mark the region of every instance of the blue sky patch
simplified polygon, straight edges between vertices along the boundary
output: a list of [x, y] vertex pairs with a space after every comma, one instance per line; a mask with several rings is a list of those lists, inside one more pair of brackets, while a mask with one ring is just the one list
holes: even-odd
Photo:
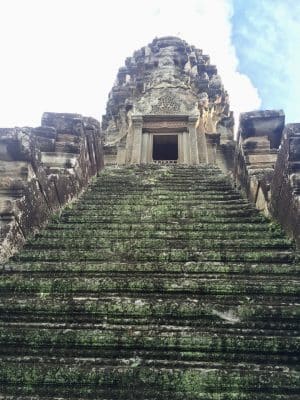
[[296, 0], [253, 0], [249, 1], [241, 0], [233, 0], [232, 31], [232, 40], [239, 62], [238, 71], [247, 75], [258, 89], [262, 102], [261, 109], [274, 109], [283, 108], [286, 113], [286, 122], [296, 122], [300, 120], [300, 2]]

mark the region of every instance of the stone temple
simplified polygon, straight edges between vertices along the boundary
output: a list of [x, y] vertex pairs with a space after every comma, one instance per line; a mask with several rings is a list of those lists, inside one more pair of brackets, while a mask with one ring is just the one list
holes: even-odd
[[227, 95], [216, 68], [202, 51], [175, 37], [162, 37], [135, 52], [120, 69], [110, 94], [101, 127], [97, 120], [77, 114], [43, 113], [40, 127], [0, 128], [0, 400], [170, 399], [201, 400], [297, 400], [300, 396], [299, 351], [300, 144], [300, 123], [285, 125], [283, 110], [252, 111], [241, 115], [236, 140], [233, 135], [234, 122]]
[[103, 120], [105, 159], [105, 163], [115, 163], [119, 165], [134, 164], [144, 164], [165, 162], [192, 165], [216, 162], [216, 143], [221, 141], [225, 143], [232, 138], [233, 118], [229, 109], [228, 96], [223, 87], [215, 66], [209, 64], [209, 56], [203, 55], [201, 51], [176, 38], [156, 39], [148, 46], [136, 52], [133, 57], [126, 59], [126, 67], [119, 69], [116, 85], [111, 92], [107, 107], [107, 113]]

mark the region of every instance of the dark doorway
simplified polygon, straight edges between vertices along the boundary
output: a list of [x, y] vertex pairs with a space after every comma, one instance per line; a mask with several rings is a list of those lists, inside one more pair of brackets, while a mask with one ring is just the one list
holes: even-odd
[[178, 160], [178, 135], [153, 135], [153, 160]]

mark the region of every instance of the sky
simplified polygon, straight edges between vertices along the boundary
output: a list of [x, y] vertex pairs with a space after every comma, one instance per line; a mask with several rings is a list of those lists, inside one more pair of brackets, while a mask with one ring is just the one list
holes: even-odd
[[229, 93], [231, 106], [237, 119], [241, 112], [259, 109], [284, 109], [287, 122], [300, 122], [300, 0], [187, 0], [183, 2], [168, 0], [0, 0], [0, 127], [27, 126], [39, 126], [43, 112], [72, 112], [100, 119], [104, 113], [108, 94], [113, 85], [119, 67], [123, 66], [125, 59], [135, 51], [151, 42], [155, 36], [175, 35], [198, 47], [211, 56], [211, 63], [216, 65], [225, 87]]

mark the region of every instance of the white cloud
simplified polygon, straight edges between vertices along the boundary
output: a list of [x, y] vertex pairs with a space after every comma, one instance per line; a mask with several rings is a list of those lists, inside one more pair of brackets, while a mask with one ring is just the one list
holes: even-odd
[[[239, 46], [238, 53], [241, 58], [243, 68], [252, 76], [258, 87], [263, 101], [262, 107], [271, 108], [283, 108], [288, 122], [300, 121], [300, 112], [299, 108], [300, 96], [299, 92], [300, 82], [300, 55], [299, 51], [300, 45], [300, 2], [292, 0], [253, 0], [245, 5], [243, 0], [235, 0], [235, 4], [239, 3], [242, 8], [241, 23], [235, 22], [236, 37], [235, 39]], [[239, 21], [238, 14], [235, 21]]]
[[75, 112], [100, 118], [104, 111], [108, 93], [116, 76], [117, 70], [134, 51], [152, 41], [155, 36], [168, 35], [176, 35], [202, 49], [211, 56], [212, 62], [216, 64], [230, 97], [232, 108], [236, 112], [258, 108], [260, 103], [257, 91], [246, 76], [240, 74], [236, 71], [238, 63], [230, 38], [230, 18], [232, 11], [230, 0], [186, 0], [184, 4], [168, 0], [129, 0], [125, 2], [121, 0], [112, 0], [105, 2], [98, 0], [2, 0], [0, 4], [0, 50], [1, 54], [0, 75], [0, 126], [30, 125], [35, 126], [39, 124], [41, 115], [44, 111]]

